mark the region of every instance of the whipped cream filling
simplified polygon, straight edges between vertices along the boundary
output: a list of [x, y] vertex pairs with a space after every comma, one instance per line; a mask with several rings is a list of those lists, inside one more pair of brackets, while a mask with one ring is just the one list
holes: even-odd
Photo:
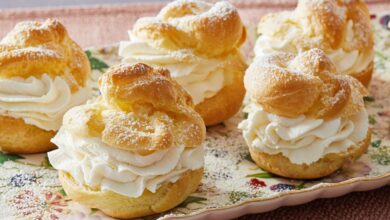
[[34, 125], [44, 130], [50, 131], [51, 130], [55, 131], [59, 129], [62, 123], [62, 119], [65, 112], [74, 106], [82, 104], [91, 97], [91, 90], [89, 87], [81, 88], [75, 93], [72, 94], [70, 87], [64, 79], [58, 76], [53, 79], [45, 73], [41, 78], [31, 77], [25, 79], [18, 77], [7, 79], [0, 79], [0, 115], [23, 119], [25, 123]]
[[124, 41], [120, 43], [119, 54], [123, 58], [123, 62], [131, 64], [142, 63], [156, 67], [162, 67], [168, 69], [171, 75], [192, 97], [195, 104], [199, 104], [206, 99], [211, 97], [218, 93], [222, 89], [225, 84], [224, 65], [224, 59], [206, 59], [195, 55], [188, 49], [173, 51], [168, 51], [156, 48], [141, 40], [134, 37], [129, 31], [130, 41]]
[[[295, 53], [300, 52], [306, 48], [316, 47], [322, 44], [322, 40], [319, 36], [315, 34], [310, 24], [304, 24], [300, 25], [295, 23], [288, 23], [285, 17], [283, 20], [275, 23], [271, 22], [266, 23], [262, 30], [265, 30], [259, 38], [257, 39], [254, 50], [256, 55], [273, 53], [278, 51]], [[373, 50], [365, 51], [352, 50], [348, 51], [342, 48], [338, 48], [324, 51], [335, 64], [337, 72], [343, 74], [349, 74], [358, 73], [366, 69], [374, 59], [374, 54]], [[351, 42], [354, 36], [353, 27], [353, 20], [348, 20], [346, 35], [344, 39], [345, 42]], [[305, 19], [301, 19], [301, 23], [305, 23]], [[276, 28], [281, 26], [284, 28]]]
[[289, 159], [292, 163], [299, 164], [310, 164], [317, 161], [326, 155], [332, 153], [339, 153], [347, 151], [350, 147], [354, 147], [366, 138], [368, 127], [368, 116], [366, 110], [363, 110], [357, 114], [347, 118], [336, 118], [329, 120], [307, 118], [303, 115], [296, 118], [286, 118], [265, 112], [258, 104], [250, 104], [245, 109], [249, 117], [239, 124], [239, 128], [243, 131], [244, 138], [248, 145], [262, 152], [273, 155], [280, 153]]
[[189, 170], [195, 170], [203, 167], [204, 157], [203, 146], [199, 146], [195, 148], [185, 148], [184, 146], [172, 147], [144, 156], [127, 151], [111, 147], [104, 143], [98, 138], [90, 138], [80, 137], [61, 128], [56, 136], [52, 140], [59, 148], [48, 153], [48, 157], [54, 168], [68, 172], [78, 183], [86, 185], [93, 188], [98, 188], [103, 191], [112, 191], [125, 196], [132, 197], [140, 197], [146, 189], [154, 193], [163, 183], [170, 182], [174, 183], [179, 179], [183, 173]]

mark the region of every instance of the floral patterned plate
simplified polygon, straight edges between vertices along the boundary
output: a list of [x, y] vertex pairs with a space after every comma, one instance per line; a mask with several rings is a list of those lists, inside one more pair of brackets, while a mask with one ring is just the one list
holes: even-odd
[[[197, 191], [190, 196], [176, 208], [160, 215], [150, 216], [144, 219], [175, 219], [185, 217], [191, 219], [220, 218], [232, 218], [243, 214], [265, 212], [282, 206], [302, 204], [317, 198], [323, 198], [340, 196], [352, 191], [370, 190], [390, 183], [390, 41], [390, 32], [377, 21], [387, 19], [373, 19], [376, 41], [375, 74], [370, 90], [370, 96], [364, 97], [369, 113], [369, 121], [373, 129], [372, 141], [367, 152], [356, 162], [347, 162], [342, 169], [325, 178], [307, 181], [287, 179], [275, 176], [260, 169], [254, 164], [250, 157], [246, 145], [236, 124], [246, 116], [241, 113], [222, 124], [208, 129], [206, 142], [205, 171], [203, 180]], [[52, 168], [45, 154], [29, 155], [15, 155], [0, 153], [0, 219], [107, 219], [111, 219], [98, 210], [85, 207], [73, 201], [67, 197], [58, 180], [57, 171]], [[86, 51], [92, 65], [93, 72], [90, 81], [97, 96], [97, 78], [110, 66], [120, 62], [115, 45], [98, 49], [90, 49]], [[256, 36], [252, 34], [246, 47], [249, 55]]]

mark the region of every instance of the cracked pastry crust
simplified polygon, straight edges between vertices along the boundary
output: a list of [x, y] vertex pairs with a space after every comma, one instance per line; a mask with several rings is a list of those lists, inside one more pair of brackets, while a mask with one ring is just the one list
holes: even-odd
[[90, 64], [84, 52], [69, 36], [65, 27], [57, 20], [53, 19], [49, 19], [43, 22], [31, 21], [27, 21], [19, 23], [0, 41], [0, 77], [5, 78], [18, 77], [27, 78], [31, 76], [39, 77], [43, 74], [48, 74], [53, 77], [58, 76], [62, 76], [66, 78], [69, 85], [71, 85], [72, 92], [76, 92], [78, 88], [85, 87], [90, 71]]
[[302, 114], [312, 118], [322, 118], [347, 117], [357, 113], [364, 108], [364, 103], [362, 97], [367, 94], [367, 90], [355, 79], [347, 75], [338, 75], [332, 61], [319, 49], [313, 49], [297, 55], [289, 53], [278, 53], [257, 57], [247, 71], [244, 80], [245, 86], [248, 93], [253, 101], [261, 105], [267, 112], [285, 117], [292, 118], [297, 117]]
[[187, 147], [194, 147], [202, 144], [205, 137], [205, 129], [203, 120], [193, 108], [192, 100], [186, 91], [171, 78], [167, 70], [160, 68], [153, 68], [144, 64], [129, 65], [122, 64], [109, 69], [99, 80], [99, 85], [102, 95], [96, 103], [75, 107], [65, 114], [63, 126], [68, 130], [84, 136], [99, 136], [106, 144], [120, 149], [149, 154], [159, 150], [167, 149], [173, 145], [183, 144]]

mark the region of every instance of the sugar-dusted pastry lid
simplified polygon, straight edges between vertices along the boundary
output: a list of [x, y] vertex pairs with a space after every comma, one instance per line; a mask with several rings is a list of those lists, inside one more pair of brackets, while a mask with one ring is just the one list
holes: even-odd
[[367, 94], [366, 90], [359, 81], [347, 75], [338, 75], [332, 62], [320, 49], [312, 49], [297, 55], [289, 53], [276, 53], [257, 57], [247, 70], [245, 75], [244, 82], [247, 91], [253, 102], [260, 104], [266, 112], [290, 118], [294, 118], [303, 114], [312, 118], [324, 118], [347, 117], [361, 111], [364, 107], [363, 96]]
[[168, 149], [173, 146], [196, 147], [202, 144], [206, 134], [204, 122], [198, 113], [194, 110], [192, 100], [185, 90], [171, 78], [167, 69], [155, 68], [140, 63], [135, 65], [123, 64], [112, 67], [100, 78], [99, 85], [102, 96], [95, 101], [72, 109], [64, 115], [63, 126], [72, 133], [82, 136], [99, 138], [111, 147], [140, 153], [151, 153], [160, 150]]
[[169, 50], [187, 49], [192, 49], [198, 54], [208, 57], [214, 57], [226, 53], [239, 47], [246, 40], [246, 32], [238, 12], [233, 5], [225, 1], [221, 1], [214, 4], [198, 0], [178, 0], [170, 3], [164, 7], [156, 17], [148, 17], [139, 19], [135, 24], [133, 30], [134, 36], [144, 40], [152, 45]]
[[69, 36], [66, 29], [58, 20], [53, 19], [49, 19], [43, 22], [33, 21], [27, 21], [19, 23], [0, 41], [0, 77], [5, 78], [18, 77], [27, 78], [31, 76], [39, 77], [45, 73], [53, 77], [60, 76], [67, 80], [68, 84], [71, 86], [72, 92], [76, 92], [79, 87], [85, 86], [90, 73], [90, 65], [87, 57], [84, 52]]

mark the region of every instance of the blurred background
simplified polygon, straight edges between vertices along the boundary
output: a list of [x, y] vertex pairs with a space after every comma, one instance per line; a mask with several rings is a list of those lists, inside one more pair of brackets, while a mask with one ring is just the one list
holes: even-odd
[[20, 8], [39, 7], [43, 7], [64, 6], [85, 5], [108, 4], [123, 4], [137, 2], [153, 2], [170, 1], [168, 0], [4, 0], [0, 1], [0, 8]]
[[[2, 37], [14, 27], [16, 23], [26, 20], [43, 20], [49, 18], [57, 18], [65, 25], [71, 37], [83, 47], [110, 45], [128, 39], [127, 31], [132, 28], [133, 23], [140, 17], [147, 16], [154, 16], [170, 0], [0, 0], [0, 37]], [[297, 0], [228, 0], [238, 8], [242, 19], [250, 31], [254, 31], [257, 23], [261, 16], [269, 12], [295, 8]], [[390, 0], [366, 0], [369, 4], [373, 11], [390, 11]]]

